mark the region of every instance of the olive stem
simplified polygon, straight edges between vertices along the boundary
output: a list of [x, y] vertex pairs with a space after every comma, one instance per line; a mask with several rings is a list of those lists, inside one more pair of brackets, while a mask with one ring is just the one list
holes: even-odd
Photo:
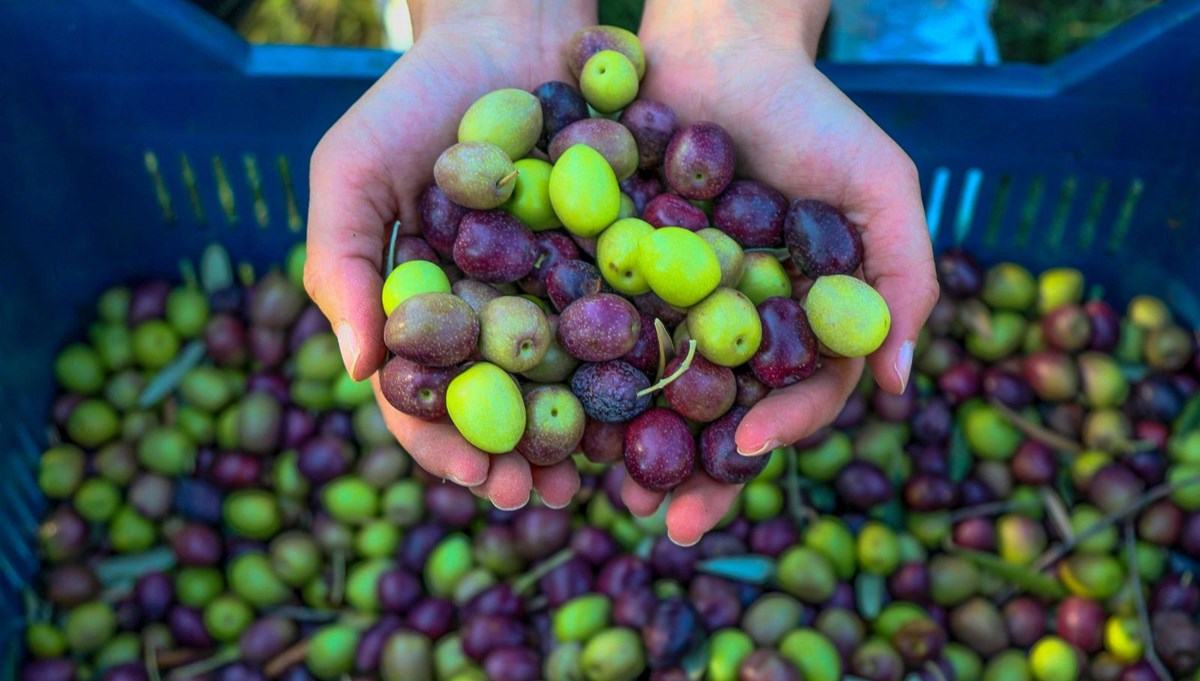
[[203, 652], [199, 650], [186, 648], [181, 648], [173, 650], [165, 651], [160, 655], [155, 650], [155, 663], [159, 669], [172, 669], [199, 659], [203, 656]]
[[390, 238], [386, 262], [386, 270], [383, 274], [385, 280], [395, 267], [395, 260], [396, 248], [399, 234], [400, 224], [400, 220], [394, 222]]
[[815, 521], [818, 516], [815, 511], [804, 502], [800, 485], [799, 474], [796, 460], [797, 454], [793, 447], [788, 447], [783, 450], [786, 457], [787, 469], [785, 480], [789, 499], [789, 512], [799, 530]]
[[1019, 430], [1027, 436], [1057, 450], [1061, 450], [1076, 454], [1083, 451], [1083, 447], [1078, 443], [1030, 421], [999, 400], [993, 399], [988, 402], [995, 408]]
[[516, 179], [519, 174], [519, 170], [515, 169], [512, 172], [497, 181], [497, 187], [503, 187], [509, 183]]
[[276, 678], [293, 665], [303, 661], [306, 657], [309, 645], [309, 638], [297, 642], [266, 663], [263, 668], [264, 675], [268, 678]]
[[1200, 476], [1193, 476], [1174, 483], [1161, 484], [1147, 491], [1135, 501], [1105, 516], [1084, 530], [1074, 535], [1072, 540], [1062, 542], [1052, 547], [1035, 560], [1031, 567], [1035, 571], [1041, 571], [1058, 561], [1078, 545], [1110, 527], [1179, 489], [1194, 485], [1200, 484]]
[[660, 390], [668, 385], [677, 379], [688, 370], [694, 358], [696, 350], [696, 341], [693, 339], [689, 339], [689, 347], [688, 352], [680, 366], [669, 376], [663, 378], [653, 385], [636, 393], [637, 398], [643, 397], [655, 391]]
[[1124, 525], [1124, 538], [1126, 558], [1129, 569], [1129, 575], [1135, 608], [1144, 644], [1144, 654], [1147, 660], [1158, 676], [1163, 679], [1168, 679], [1172, 678], [1171, 674], [1159, 657], [1154, 645], [1153, 634], [1145, 601], [1141, 588], [1141, 578], [1136, 553], [1136, 540], [1132, 522], [1126, 521]]
[[560, 551], [545, 561], [519, 577], [512, 584], [513, 591], [518, 595], [522, 595], [546, 574], [565, 563], [575, 555], [573, 549], [568, 548]]
[[656, 374], [656, 380], [661, 380], [664, 373], [666, 364], [668, 360], [667, 355], [674, 355], [674, 347], [672, 339], [663, 322], [656, 317], [654, 321], [656, 330], [656, 334], [658, 342], [659, 356], [658, 368]]
[[1048, 486], [1042, 486], [1039, 490], [1043, 504], [1055, 528], [1064, 540], [1069, 541], [1074, 540], [1074, 532], [1069, 514], [1063, 502], [1055, 491]]
[[950, 513], [948, 517], [950, 523], [954, 524], [969, 519], [1025, 510], [1033, 510], [1037, 505], [1024, 501], [1003, 500], [984, 503], [962, 508]]
[[192, 678], [197, 678], [228, 664], [235, 662], [240, 657], [240, 649], [235, 645], [231, 645], [212, 656], [175, 669], [166, 676], [167, 681], [173, 681]]
[[326, 611], [293, 606], [282, 606], [265, 611], [266, 614], [304, 622], [325, 622], [335, 620], [338, 616], [338, 612], [327, 610]]
[[146, 668], [149, 681], [162, 681], [158, 663], [156, 646], [150, 645], [144, 646], [144, 661]]
[[331, 605], [337, 606], [341, 605], [344, 595], [346, 575], [346, 556], [344, 551], [339, 550], [333, 552], [332, 558], [333, 566], [333, 572], [332, 583], [330, 589], [330, 601]]

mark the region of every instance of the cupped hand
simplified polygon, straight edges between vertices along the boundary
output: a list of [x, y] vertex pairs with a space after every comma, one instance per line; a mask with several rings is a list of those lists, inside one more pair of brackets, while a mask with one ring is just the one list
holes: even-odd
[[[456, 141], [457, 122], [473, 100], [494, 89], [513, 87], [531, 89], [548, 80], [568, 80], [564, 49], [574, 30], [595, 22], [595, 4], [573, 0], [566, 2], [474, 3], [462, 0], [411, 1], [416, 43], [323, 137], [312, 156], [306, 287], [334, 327], [348, 372], [358, 381], [377, 373], [387, 354], [382, 340], [385, 317], [381, 302], [382, 268], [392, 225], [399, 219], [402, 232], [415, 233], [419, 228], [417, 198], [432, 178], [432, 169], [439, 154]], [[556, 466], [532, 469], [518, 453], [491, 456], [466, 443], [448, 420], [428, 422], [400, 413], [381, 397], [377, 376], [371, 378], [388, 426], [414, 458], [428, 473], [466, 486], [505, 510], [523, 506], [535, 488], [545, 503], [555, 507], [567, 505], [579, 487], [579, 476], [570, 459]]]
[[[804, 10], [804, 3], [715, 1], [672, 3], [649, 1], [640, 33], [649, 67], [639, 96], [668, 103], [685, 124], [705, 120], [723, 125], [736, 143], [740, 174], [775, 187], [789, 198], [817, 199], [837, 207], [862, 229], [864, 252], [862, 275], [883, 296], [891, 311], [891, 328], [883, 345], [866, 359], [880, 388], [899, 393], [906, 388], [917, 336], [939, 294], [916, 169], [906, 154], [854, 104], [815, 68], [812, 61], [825, 12]], [[806, 380], [774, 392], [750, 409], [736, 432], [737, 449], [745, 455], [758, 456], [807, 436], [835, 418], [862, 374], [863, 360], [824, 358], [818, 371]], [[667, 512], [668, 533], [678, 544], [693, 544], [725, 515], [739, 490], [698, 473], [673, 492]], [[654, 512], [664, 499], [664, 493], [647, 491], [627, 478], [622, 495], [632, 512], [643, 515]]]

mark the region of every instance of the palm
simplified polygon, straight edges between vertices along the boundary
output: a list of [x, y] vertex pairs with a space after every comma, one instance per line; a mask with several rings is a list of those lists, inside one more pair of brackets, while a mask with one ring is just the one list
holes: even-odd
[[[869, 359], [879, 384], [898, 393], [904, 385], [893, 364], [903, 342], [914, 338], [936, 296], [928, 238], [925, 234], [918, 187], [911, 163], [900, 149], [812, 65], [804, 52], [740, 45], [727, 49], [693, 40], [696, 50], [680, 50], [680, 41], [642, 35], [650, 68], [640, 95], [670, 104], [685, 124], [707, 119], [723, 126], [735, 140], [741, 174], [774, 186], [790, 198], [814, 198], [835, 205], [864, 228], [865, 255], [864, 274], [888, 300], [893, 312], [893, 330], [883, 347]], [[774, 393], [750, 410], [738, 430], [737, 441], [740, 451], [753, 452], [799, 440], [834, 419], [864, 367], [862, 360], [825, 359], [819, 372], [806, 381]], [[739, 489], [697, 473], [673, 494], [667, 517], [673, 538], [685, 544], [696, 540], [722, 517]], [[643, 490], [627, 478], [623, 495], [631, 510], [639, 515], [654, 512], [664, 495]]]
[[[509, 87], [530, 89], [545, 81], [567, 76], [560, 59], [530, 60], [532, 46], [505, 43], [499, 35], [464, 42], [425, 38], [355, 104], [321, 142], [313, 158], [311, 222], [336, 227], [310, 233], [310, 252], [337, 254], [341, 263], [313, 263], [309, 268], [309, 290], [327, 291], [333, 288], [319, 278], [333, 273], [362, 279], [351, 284], [354, 290], [372, 292], [353, 305], [360, 318], [352, 322], [359, 340], [359, 359], [353, 363], [356, 379], [374, 374], [386, 357], [381, 335], [385, 318], [378, 302], [385, 247], [393, 224], [398, 219], [404, 232], [418, 231], [417, 198], [432, 178], [432, 169], [439, 154], [456, 141], [457, 123], [470, 103], [490, 90]], [[531, 488], [536, 488], [548, 503], [565, 506], [578, 488], [578, 475], [570, 462], [534, 471], [518, 453], [492, 457], [467, 444], [448, 421], [426, 422], [395, 410], [380, 396], [377, 377], [371, 378], [390, 429], [421, 466], [434, 475], [463, 484], [502, 507], [515, 508], [527, 502]]]

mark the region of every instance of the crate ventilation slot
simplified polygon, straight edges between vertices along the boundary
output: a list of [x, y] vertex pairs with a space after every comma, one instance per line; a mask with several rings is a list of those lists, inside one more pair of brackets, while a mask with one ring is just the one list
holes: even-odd
[[[291, 164], [282, 154], [262, 166], [256, 154], [244, 153], [240, 155], [240, 162], [228, 160], [219, 155], [212, 155], [207, 162], [212, 168], [211, 183], [204, 170], [205, 163], [183, 152], [178, 155], [178, 165], [169, 161], [165, 167], [158, 151], [146, 150], [143, 154], [143, 162], [151, 183], [152, 190], [164, 222], [172, 225], [182, 220], [178, 211], [183, 210], [183, 220], [205, 226], [214, 215], [222, 215], [229, 226], [239, 224], [238, 202], [251, 205], [253, 221], [262, 229], [270, 226], [272, 213], [285, 216], [288, 229], [300, 233], [304, 224], [292, 178]], [[245, 179], [245, 185], [241, 184], [239, 168]]]
[[936, 242], [940, 230], [942, 214], [945, 206], [945, 201], [948, 187], [951, 177], [951, 171], [945, 167], [937, 167], [934, 172], [930, 188], [930, 192], [926, 202], [926, 216], [931, 239]]
[[1077, 190], [1078, 182], [1076, 177], [1072, 176], [1064, 179], [1059, 192], [1056, 207], [1047, 232], [1046, 242], [1052, 251], [1059, 250], [1065, 237], [1066, 229]]
[[1118, 216], [1106, 247], [1107, 252], [1116, 253], [1123, 244], [1133, 220], [1139, 200], [1144, 190], [1144, 182], [1139, 178], [1133, 178], [1120, 206]]
[[1094, 191], [1088, 204], [1086, 216], [1081, 227], [1078, 244], [1080, 250], [1086, 252], [1090, 250], [1095, 240], [1098, 223], [1110, 190], [1110, 180], [1101, 178], [1097, 183]]
[[1000, 234], [1007, 202], [1012, 190], [1013, 176], [1004, 173], [999, 179], [985, 234], [985, 244], [989, 247], [993, 247], [997, 244]]

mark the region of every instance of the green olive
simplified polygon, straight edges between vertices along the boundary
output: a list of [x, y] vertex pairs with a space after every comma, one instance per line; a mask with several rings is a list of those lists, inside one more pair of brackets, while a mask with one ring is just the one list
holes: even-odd
[[67, 649], [67, 640], [62, 630], [49, 623], [32, 623], [26, 631], [25, 639], [27, 648], [32, 656], [40, 658], [51, 658], [63, 656]]
[[845, 523], [835, 516], [823, 516], [809, 525], [804, 534], [804, 543], [824, 556], [832, 565], [839, 580], [850, 580], [856, 573], [855, 540]]
[[101, 601], [91, 601], [76, 606], [67, 612], [64, 622], [64, 633], [68, 648], [74, 653], [89, 653], [97, 650], [114, 635], [117, 625], [116, 617], [111, 605]]
[[633, 681], [640, 677], [646, 665], [641, 636], [630, 628], [610, 628], [595, 635], [585, 644], [581, 657], [581, 664], [587, 681]]
[[372, 486], [357, 476], [344, 476], [330, 482], [323, 491], [322, 498], [326, 511], [336, 520], [349, 524], [362, 524], [373, 518], [378, 511], [378, 493]]
[[166, 321], [153, 319], [141, 323], [134, 329], [132, 341], [134, 358], [140, 366], [149, 369], [158, 369], [164, 367], [174, 359], [179, 350], [180, 339], [176, 331]]
[[225, 585], [224, 576], [219, 569], [211, 567], [184, 567], [179, 570], [175, 578], [175, 586], [176, 596], [181, 604], [191, 607], [202, 607], [224, 591]]
[[108, 289], [102, 293], [97, 302], [97, 312], [100, 319], [106, 322], [114, 324], [124, 324], [127, 320], [132, 294], [131, 290], [124, 286], [119, 286]]
[[800, 473], [807, 478], [820, 482], [830, 482], [847, 462], [854, 456], [850, 437], [842, 432], [838, 431], [832, 433], [820, 444], [815, 448], [799, 453], [796, 460]]
[[[418, 632], [400, 631], [390, 637], [385, 644], [381, 658], [380, 670], [382, 681], [434, 681], [433, 671], [434, 663], [431, 643], [428, 638]], [[354, 646], [352, 643], [349, 648], [352, 663]]]
[[76, 406], [67, 419], [66, 430], [70, 439], [87, 449], [97, 448], [116, 437], [120, 428], [120, 423], [116, 411], [108, 403], [98, 399], [87, 399]]
[[45, 451], [39, 461], [38, 484], [43, 493], [50, 499], [69, 499], [79, 487], [84, 476], [85, 456], [81, 449], [71, 444], [60, 444]]
[[857, 539], [857, 554], [858, 562], [864, 572], [885, 576], [890, 574], [898, 567], [900, 550], [898, 541], [894, 532], [884, 524], [874, 521], [869, 521], [859, 531]]
[[258, 552], [248, 552], [240, 555], [230, 562], [227, 569], [229, 586], [233, 593], [252, 605], [258, 607], [266, 607], [280, 605], [291, 597], [291, 590], [274, 572], [270, 561], [265, 554]]
[[117, 485], [110, 481], [102, 478], [92, 478], [85, 481], [80, 485], [73, 498], [73, 503], [78, 513], [86, 520], [97, 523], [106, 522], [111, 519], [121, 505], [121, 493]]
[[395, 554], [401, 540], [401, 533], [399, 527], [384, 518], [368, 522], [359, 529], [354, 540], [354, 547], [357, 554], [365, 558], [381, 558]]
[[841, 677], [842, 668], [840, 655], [830, 640], [812, 628], [796, 629], [784, 638], [780, 645], [780, 653], [787, 658], [800, 670], [802, 678], [806, 681], [838, 681]]
[[100, 357], [95, 350], [86, 344], [76, 343], [65, 348], [55, 360], [54, 370], [57, 381], [66, 391], [87, 395], [95, 394], [103, 388], [105, 377], [105, 369]]
[[607, 596], [599, 594], [587, 594], [575, 598], [562, 605], [553, 615], [553, 630], [558, 641], [565, 642], [585, 642], [609, 625], [612, 603]]
[[837, 579], [832, 565], [822, 554], [811, 548], [800, 546], [793, 546], [780, 556], [778, 564], [777, 577], [780, 587], [785, 591], [808, 603], [819, 604], [831, 597], [837, 585]]
[[311, 534], [299, 531], [291, 531], [278, 535], [271, 543], [269, 549], [272, 571], [286, 584], [293, 587], [301, 587], [316, 576], [321, 566], [321, 552]]
[[116, 635], [97, 651], [93, 661], [98, 670], [104, 670], [122, 664], [141, 661], [141, 641], [138, 635], [132, 632], [124, 632]]
[[138, 458], [140, 463], [151, 471], [168, 476], [176, 476], [191, 472], [194, 466], [196, 453], [196, 446], [180, 429], [165, 426], [160, 426], [152, 429], [145, 434], [138, 446]]
[[726, 628], [713, 633], [710, 642], [711, 653], [709, 659], [706, 680], [711, 681], [738, 681], [739, 675], [739, 668], [742, 662], [755, 648], [755, 644], [748, 635], [738, 629]]
[[379, 608], [378, 586], [379, 579], [383, 574], [394, 567], [394, 561], [387, 559], [375, 559], [356, 563], [348, 572], [346, 580], [346, 599], [349, 604], [358, 610], [366, 612], [376, 612]]
[[470, 540], [464, 534], [456, 533], [445, 538], [434, 547], [427, 560], [425, 572], [425, 582], [431, 594], [440, 597], [447, 597], [452, 594], [456, 585], [472, 568], [472, 549]]
[[109, 525], [109, 539], [114, 550], [120, 553], [136, 553], [148, 550], [154, 545], [157, 535], [156, 526], [130, 506], [126, 505], [119, 509], [112, 518]]
[[[357, 630], [349, 626], [336, 624], [327, 626], [319, 630], [310, 638], [305, 660], [307, 668], [315, 677], [324, 681], [333, 681], [348, 673], [353, 669], [354, 657], [360, 635]], [[385, 671], [384, 678], [388, 678]], [[390, 679], [387, 681], [400, 681]]]
[[169, 324], [180, 337], [187, 339], [195, 338], [202, 333], [210, 315], [210, 309], [207, 297], [200, 291], [190, 288], [177, 288], [168, 295], [165, 305], [165, 315]]
[[251, 539], [266, 540], [278, 533], [283, 521], [276, 497], [263, 490], [246, 489], [236, 491], [226, 497], [223, 506], [223, 515], [226, 523], [235, 534]]

